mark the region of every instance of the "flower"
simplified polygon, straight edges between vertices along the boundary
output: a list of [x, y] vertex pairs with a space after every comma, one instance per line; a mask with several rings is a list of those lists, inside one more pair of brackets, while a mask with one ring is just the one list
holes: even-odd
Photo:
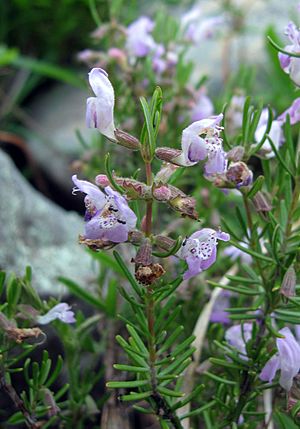
[[[298, 86], [300, 85], [300, 58], [290, 56], [286, 54], [279, 52], [278, 56], [280, 63], [281, 68], [285, 71], [285, 73], [289, 74], [292, 81]], [[300, 31], [293, 22], [289, 22], [286, 28], [285, 34], [286, 34], [291, 42], [290, 45], [285, 46], [284, 50], [292, 53], [296, 53], [300, 54]]]
[[154, 22], [149, 18], [145, 16], [142, 16], [136, 20], [129, 25], [127, 29], [127, 39], [126, 46], [129, 53], [135, 57], [143, 57], [147, 56], [149, 52], [155, 48], [156, 44], [153, 38], [150, 34], [154, 27]]
[[89, 74], [89, 82], [96, 96], [97, 97], [89, 97], [87, 100], [86, 123], [89, 128], [96, 128], [105, 136], [114, 141], [116, 140], [114, 132], [115, 132], [114, 118], [113, 114], [114, 106], [114, 90], [111, 83], [108, 78], [108, 74], [101, 68], [93, 68]]
[[235, 184], [236, 188], [238, 189], [243, 186], [248, 186], [252, 184], [253, 178], [253, 174], [252, 172], [244, 162], [240, 161], [239, 162], [231, 163], [229, 168], [227, 170], [225, 175], [227, 180], [232, 183]]
[[240, 357], [246, 360], [249, 358], [247, 358], [246, 343], [251, 339], [252, 335], [252, 324], [250, 323], [244, 323], [243, 325], [239, 324], [240, 325], [235, 325], [231, 327], [226, 331], [225, 336], [226, 341], [233, 347], [236, 348], [241, 355]]
[[289, 328], [283, 328], [278, 332], [285, 337], [283, 338], [276, 338], [276, 344], [278, 353], [269, 360], [264, 367], [260, 375], [261, 380], [270, 382], [274, 379], [277, 369], [281, 371], [279, 382], [282, 387], [287, 391], [291, 390], [293, 379], [298, 373], [300, 368], [300, 346]]
[[73, 175], [72, 179], [76, 187], [72, 190], [75, 192], [80, 191], [86, 194], [85, 200], [86, 211], [85, 218], [86, 222], [85, 227], [85, 239], [96, 239], [107, 240], [116, 243], [125, 242], [128, 238], [128, 232], [132, 230], [136, 224], [137, 218], [135, 214], [129, 207], [126, 199], [117, 192], [113, 190], [109, 186], [105, 187], [103, 192], [95, 185], [87, 181], [77, 179], [77, 175]]
[[223, 290], [220, 295], [217, 299], [214, 305], [211, 313], [210, 320], [211, 322], [216, 323], [229, 324], [230, 320], [228, 316], [228, 312], [224, 310], [230, 307], [230, 299], [231, 293], [228, 291]]
[[[241, 262], [245, 264], [250, 265], [252, 262], [252, 257], [248, 254], [239, 249], [232, 245], [227, 247], [226, 247], [223, 252], [224, 255], [229, 257], [232, 261], [235, 261], [240, 258]], [[239, 244], [243, 245], [245, 244], [241, 242]]]
[[188, 265], [188, 270], [184, 274], [183, 278], [186, 280], [201, 273], [204, 270], [208, 269], [216, 260], [216, 252], [218, 240], [227, 241], [230, 239], [229, 234], [208, 228], [205, 228], [194, 233], [184, 241], [177, 255], [182, 259], [185, 259]]
[[191, 113], [191, 117], [192, 121], [198, 121], [213, 115], [214, 109], [212, 102], [208, 96], [201, 90], [198, 94], [198, 98], [193, 107]]
[[180, 161], [185, 166], [194, 165], [201, 160], [207, 159], [204, 167], [206, 175], [221, 173], [225, 171], [227, 162], [226, 159], [226, 155], [223, 149], [222, 140], [219, 136], [219, 134], [222, 128], [218, 125], [223, 118], [223, 114], [206, 119], [204, 119], [195, 122], [182, 131], [182, 154], [174, 160]]
[[298, 99], [295, 99], [291, 106], [282, 113], [277, 119], [278, 121], [282, 121], [285, 122], [286, 120], [286, 116], [289, 115], [290, 117], [290, 124], [293, 125], [299, 122], [300, 120], [300, 98], [296, 98]]
[[[268, 134], [277, 150], [284, 141], [283, 131], [282, 129], [283, 121], [276, 119], [278, 120], [273, 120], [271, 126], [270, 130]], [[263, 109], [262, 113], [257, 126], [255, 133], [255, 138], [258, 143], [262, 140], [267, 128], [268, 118], [268, 109]], [[261, 148], [262, 153], [264, 154], [266, 158], [271, 158], [275, 156], [271, 146], [267, 139], [263, 144]]]
[[58, 319], [65, 323], [73, 323], [76, 321], [74, 316], [74, 312], [72, 310], [71, 312], [71, 307], [66, 303], [59, 303], [48, 311], [47, 313], [41, 316], [36, 316], [36, 319], [39, 324], [47, 324], [53, 321], [54, 320]]

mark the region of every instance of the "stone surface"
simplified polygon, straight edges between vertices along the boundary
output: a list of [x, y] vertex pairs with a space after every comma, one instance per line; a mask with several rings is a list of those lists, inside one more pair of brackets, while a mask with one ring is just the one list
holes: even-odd
[[91, 268], [92, 260], [84, 249], [77, 242], [78, 234], [83, 231], [83, 221], [77, 213], [67, 212], [54, 204], [33, 188], [28, 183], [16, 168], [13, 162], [4, 152], [0, 151], [0, 240], [1, 244], [0, 253], [0, 269], [14, 272], [18, 275], [23, 275], [26, 265], [31, 265], [33, 272], [33, 284], [39, 292], [56, 295], [63, 292], [63, 286], [56, 280], [58, 276], [68, 277], [84, 286], [93, 275]]

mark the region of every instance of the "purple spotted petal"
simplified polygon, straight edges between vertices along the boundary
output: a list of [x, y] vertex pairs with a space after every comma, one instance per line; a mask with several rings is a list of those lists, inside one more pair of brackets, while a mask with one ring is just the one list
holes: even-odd
[[223, 150], [221, 146], [213, 156], [209, 157], [205, 164], [205, 171], [206, 175], [218, 174], [222, 174], [226, 170], [227, 162], [226, 158], [226, 154]]
[[217, 254], [216, 246], [214, 246], [212, 250], [211, 256], [208, 259], [204, 260], [201, 261], [201, 266], [200, 264], [201, 270], [205, 270], [209, 268], [211, 265], [215, 263]]
[[201, 265], [201, 261], [199, 258], [191, 257], [193, 256], [186, 258], [186, 261], [188, 265], [188, 270], [184, 273], [183, 278], [185, 280], [187, 280], [197, 275], [202, 272]]
[[132, 229], [136, 226], [137, 218], [137, 217], [134, 212], [132, 211], [128, 205], [127, 200], [117, 192], [112, 189], [108, 186], [109, 187], [105, 187], [105, 190], [106, 194], [114, 198], [115, 204], [126, 220], [127, 228]]

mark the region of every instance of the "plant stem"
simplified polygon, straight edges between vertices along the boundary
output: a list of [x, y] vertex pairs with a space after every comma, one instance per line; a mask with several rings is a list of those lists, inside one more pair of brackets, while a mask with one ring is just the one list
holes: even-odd
[[26, 426], [31, 429], [38, 429], [38, 425], [36, 421], [35, 417], [32, 416], [25, 406], [24, 402], [23, 401], [19, 396], [14, 387], [6, 381], [5, 374], [3, 369], [1, 369], [0, 372], [0, 389], [1, 389], [8, 395], [15, 406], [22, 414], [24, 418]]
[[288, 217], [286, 226], [285, 237], [285, 243], [286, 243], [291, 233], [292, 227], [292, 220], [295, 210], [296, 210], [299, 199], [300, 191], [300, 176], [296, 176], [298, 177], [295, 177], [295, 185], [291, 204], [290, 209], [288, 213]]
[[[152, 392], [152, 396], [157, 408], [156, 413], [159, 417], [170, 421], [175, 429], [183, 429], [179, 419], [175, 413], [171, 409], [171, 408], [163, 396], [157, 391], [158, 384], [155, 364], [156, 362], [156, 342], [154, 325], [155, 319], [155, 303], [153, 295], [153, 290], [150, 284], [147, 288], [146, 299], [146, 312], [148, 327], [148, 343], [149, 359], [150, 373]], [[149, 237], [152, 231], [152, 200], [148, 200], [146, 204], [145, 235]], [[148, 186], [152, 186], [152, 175], [151, 162], [145, 160], [146, 181]]]

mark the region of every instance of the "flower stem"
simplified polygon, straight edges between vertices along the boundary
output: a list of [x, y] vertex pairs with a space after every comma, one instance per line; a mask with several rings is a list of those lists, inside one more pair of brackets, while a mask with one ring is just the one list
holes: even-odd
[[[152, 200], [148, 200], [146, 204], [147, 204], [146, 209], [145, 231], [145, 234], [148, 238], [151, 234], [152, 228]], [[146, 176], [146, 181], [148, 186], [152, 186], [152, 174], [151, 163], [149, 162], [145, 162]]]

